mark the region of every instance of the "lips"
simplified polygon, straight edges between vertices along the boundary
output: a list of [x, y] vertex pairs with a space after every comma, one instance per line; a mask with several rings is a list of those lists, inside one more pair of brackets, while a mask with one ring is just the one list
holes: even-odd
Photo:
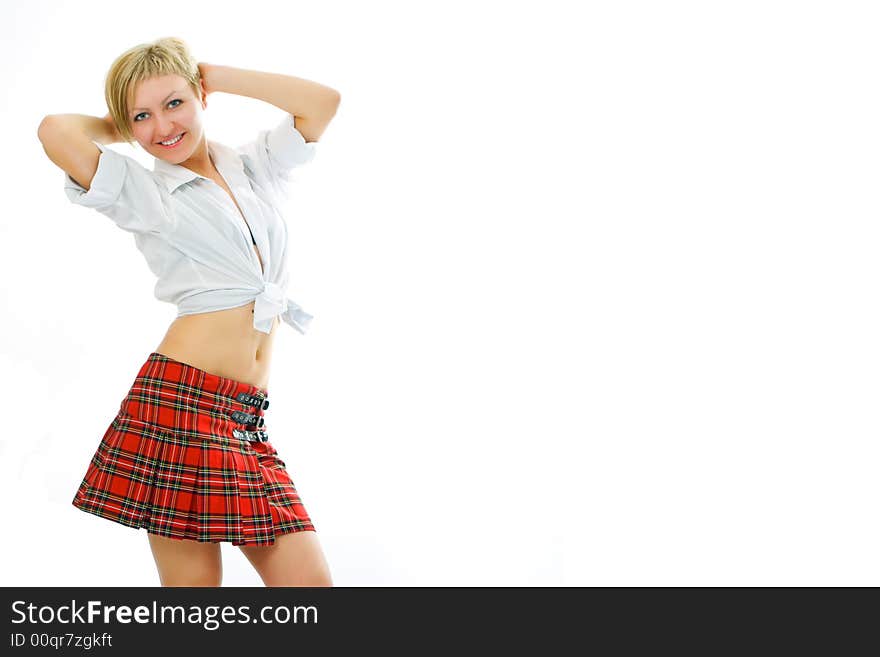
[[182, 142], [187, 132], [182, 132], [174, 138], [179, 137], [181, 138], [176, 142], [170, 145], [165, 145], [160, 142], [156, 142], [160, 147], [165, 148], [171, 149], [179, 146]]

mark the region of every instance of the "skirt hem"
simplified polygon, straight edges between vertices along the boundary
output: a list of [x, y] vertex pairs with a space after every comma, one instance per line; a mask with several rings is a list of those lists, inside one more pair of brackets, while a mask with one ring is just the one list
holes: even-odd
[[203, 543], [229, 543], [235, 546], [264, 546], [273, 545], [278, 537], [285, 534], [306, 531], [317, 532], [313, 523], [309, 522], [298, 525], [287, 525], [278, 527], [273, 536], [268, 540], [246, 540], [240, 541], [233, 537], [217, 538], [206, 538], [184, 533], [164, 530], [158, 530], [142, 522], [127, 520], [121, 517], [101, 513], [100, 507], [92, 508], [81, 503], [78, 499], [74, 499], [71, 503], [74, 507], [88, 514], [108, 520], [133, 529], [144, 529], [147, 533], [180, 540], [190, 540]]

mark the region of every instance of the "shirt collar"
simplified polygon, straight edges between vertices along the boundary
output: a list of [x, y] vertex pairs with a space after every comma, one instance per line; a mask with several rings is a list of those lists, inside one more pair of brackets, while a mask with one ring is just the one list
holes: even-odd
[[[159, 158], [155, 158], [153, 170], [160, 179], [170, 194], [180, 186], [198, 178], [209, 179], [204, 176], [178, 164], [173, 164]], [[234, 149], [219, 143], [208, 140], [207, 145], [211, 157], [216, 167], [224, 179], [228, 180], [228, 176], [243, 172], [243, 164], [239, 155]]]

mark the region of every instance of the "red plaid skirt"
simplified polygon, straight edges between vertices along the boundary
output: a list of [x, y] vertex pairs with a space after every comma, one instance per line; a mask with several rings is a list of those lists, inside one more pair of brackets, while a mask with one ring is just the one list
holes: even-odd
[[244, 440], [242, 432], [266, 431], [263, 406], [268, 406], [267, 392], [253, 385], [215, 375], [155, 352], [146, 359], [94, 454], [72, 504], [83, 511], [158, 535], [204, 542], [230, 542], [234, 545], [272, 545], [279, 534], [315, 529], [282, 460], [270, 442]]

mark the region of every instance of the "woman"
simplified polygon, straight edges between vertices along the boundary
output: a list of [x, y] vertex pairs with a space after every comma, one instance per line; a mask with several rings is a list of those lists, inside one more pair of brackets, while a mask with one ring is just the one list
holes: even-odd
[[[72, 114], [50, 115], [42, 121], [38, 134], [48, 157], [65, 172], [65, 191], [72, 202], [99, 211], [131, 234], [157, 279], [155, 296], [178, 306], [178, 316], [138, 372], [91, 461], [72, 503], [79, 509], [133, 528], [145, 528], [162, 586], [221, 586], [221, 541], [239, 546], [267, 586], [332, 586], [330, 572], [311, 521], [282, 460], [269, 440], [265, 417], [272, 342], [281, 319], [303, 334], [312, 316], [286, 296], [288, 230], [281, 212], [291, 169], [312, 160], [316, 142], [336, 112], [341, 97], [335, 90], [300, 78], [196, 62], [183, 40], [170, 37], [131, 48], [116, 59], [106, 77], [105, 98], [110, 112], [103, 118]], [[282, 123], [234, 149], [206, 138], [202, 121], [208, 95], [216, 90], [261, 99], [287, 112]], [[135, 141], [155, 158], [153, 172], [104, 144]]]

